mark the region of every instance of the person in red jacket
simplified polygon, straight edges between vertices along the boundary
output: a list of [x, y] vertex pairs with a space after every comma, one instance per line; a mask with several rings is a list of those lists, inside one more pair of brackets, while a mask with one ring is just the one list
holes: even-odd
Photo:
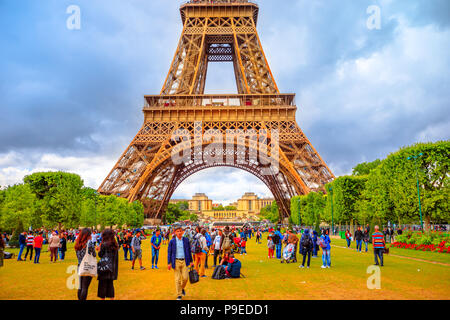
[[33, 245], [35, 252], [34, 264], [38, 264], [43, 243], [43, 239], [42, 235], [43, 233], [44, 232], [40, 231], [37, 237], [36, 236], [33, 241]]

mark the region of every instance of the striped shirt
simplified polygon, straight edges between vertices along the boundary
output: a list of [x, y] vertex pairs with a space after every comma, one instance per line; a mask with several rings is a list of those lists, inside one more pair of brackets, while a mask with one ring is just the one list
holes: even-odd
[[34, 236], [32, 235], [28, 235], [26, 241], [27, 246], [32, 246], [33, 244]]
[[379, 248], [384, 248], [384, 237], [383, 233], [379, 232], [376, 232], [372, 234], [372, 237], [374, 245], [373, 244], [374, 249]]

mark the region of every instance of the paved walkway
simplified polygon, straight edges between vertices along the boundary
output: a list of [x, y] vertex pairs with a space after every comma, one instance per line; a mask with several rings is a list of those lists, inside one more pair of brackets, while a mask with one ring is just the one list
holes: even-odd
[[[446, 266], [450, 266], [450, 264], [441, 262], [426, 260], [418, 258], [403, 256], [391, 254], [388, 255], [390, 256], [405, 259], [414, 260], [416, 261], [429, 263], [434, 264], [442, 265]], [[332, 245], [332, 247], [342, 248], [345, 249], [349, 249], [346, 247], [342, 246]], [[356, 249], [352, 248], [349, 248], [352, 250], [356, 252]]]

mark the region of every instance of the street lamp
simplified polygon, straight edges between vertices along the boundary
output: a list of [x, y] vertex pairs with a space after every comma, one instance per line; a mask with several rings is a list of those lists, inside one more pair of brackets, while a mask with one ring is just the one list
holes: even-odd
[[423, 232], [423, 222], [421, 206], [420, 191], [419, 182], [418, 169], [417, 164], [417, 160], [418, 158], [423, 156], [423, 153], [418, 153], [420, 154], [413, 155], [408, 157], [407, 159], [410, 160], [414, 160], [414, 163], [416, 171], [417, 188], [419, 207], [420, 217], [421, 225], [421, 229]]
[[329, 190], [331, 197], [331, 208], [332, 224], [332, 233], [334, 236], [334, 229], [333, 212], [333, 190], [332, 186], [329, 186]]

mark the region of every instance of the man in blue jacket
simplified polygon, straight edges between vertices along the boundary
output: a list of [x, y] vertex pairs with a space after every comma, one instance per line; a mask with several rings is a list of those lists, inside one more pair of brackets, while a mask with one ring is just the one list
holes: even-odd
[[279, 240], [276, 244], [276, 255], [277, 259], [281, 259], [282, 243], [283, 236], [280, 231], [280, 228], [278, 227], [274, 234], [274, 235], [278, 235], [279, 239]]
[[177, 300], [181, 300], [183, 295], [185, 297], [185, 288], [187, 284], [188, 280], [188, 267], [193, 267], [193, 262], [189, 240], [185, 237], [182, 236], [184, 232], [181, 225], [176, 224], [178, 225], [174, 225], [175, 237], [169, 242], [168, 249], [168, 270], [174, 269], [176, 289], [177, 293]]
[[19, 241], [20, 249], [19, 254], [17, 260], [18, 261], [26, 261], [21, 258], [24, 249], [26, 245], [26, 232], [24, 232], [19, 235]]

